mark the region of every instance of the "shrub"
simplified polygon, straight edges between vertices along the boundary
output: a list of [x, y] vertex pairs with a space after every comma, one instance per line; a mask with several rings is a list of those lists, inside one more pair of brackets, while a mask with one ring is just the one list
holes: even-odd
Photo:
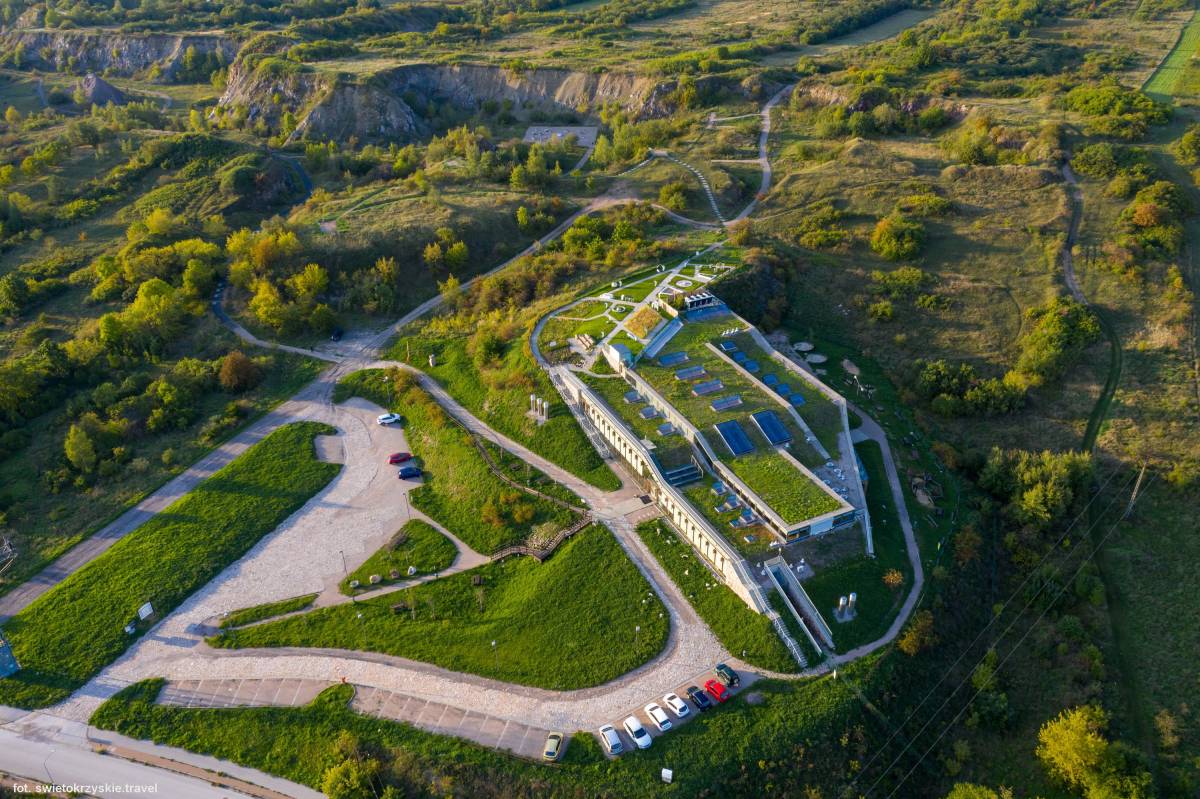
[[222, 361], [219, 373], [219, 381], [223, 389], [231, 393], [240, 393], [252, 388], [260, 382], [262, 375], [258, 366], [248, 357], [238, 350], [233, 350], [226, 355]]
[[870, 239], [872, 249], [887, 260], [908, 260], [917, 256], [923, 243], [925, 232], [920, 222], [909, 219], [900, 213], [895, 212], [883, 218], [876, 224]]

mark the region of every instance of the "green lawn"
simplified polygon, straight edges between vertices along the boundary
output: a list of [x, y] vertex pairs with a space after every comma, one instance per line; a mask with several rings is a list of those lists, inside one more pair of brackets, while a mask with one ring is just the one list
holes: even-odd
[[[866, 488], [869, 512], [871, 517], [876, 557], [859, 556], [817, 570], [815, 575], [805, 580], [803, 585], [819, 612], [823, 614], [833, 633], [835, 646], [838, 651], [844, 651], [876, 639], [886, 631], [912, 584], [912, 570], [907, 558], [903, 533], [887, 481], [881, 449], [875, 441], [866, 441], [855, 445], [866, 467], [869, 478]], [[853, 621], [839, 624], [832, 613], [840, 596], [857, 592], [859, 612]], [[899, 570], [905, 578], [899, 591], [890, 590], [883, 582], [884, 573], [893, 568]], [[846, 535], [860, 535], [856, 530]]]
[[[452, 542], [431, 525], [417, 518], [405, 523], [390, 542], [369, 557], [360, 567], [349, 574], [340, 584], [341, 593], [351, 594], [372, 588], [370, 581], [371, 575], [380, 575], [379, 585], [390, 585], [411, 579], [408, 573], [409, 566], [416, 568], [415, 576], [437, 573], [453, 565], [458, 550]], [[358, 590], [352, 589], [350, 584], [355, 579], [361, 584]], [[399, 575], [394, 578], [390, 575], [394, 571]]]
[[521, 492], [506, 484], [492, 472], [466, 432], [460, 427], [421, 389], [414, 384], [399, 393], [387, 390], [383, 370], [364, 370], [349, 375], [338, 384], [334, 400], [340, 401], [351, 396], [360, 396], [402, 414], [406, 420], [406, 432], [410, 446], [425, 474], [424, 483], [409, 494], [414, 505], [477, 551], [486, 554], [527, 539], [536, 526], [549, 523], [565, 528], [573, 518], [571, 512], [546, 500]]
[[[575, 734], [561, 763], [551, 766], [527, 761], [457, 738], [432, 734], [404, 724], [356, 714], [347, 707], [354, 688], [341, 685], [330, 687], [308, 706], [222, 709], [181, 708], [154, 704], [163, 682], [151, 679], [126, 688], [104, 704], [90, 719], [96, 727], [232, 761], [320, 789], [324, 770], [346, 759], [345, 742], [352, 741], [382, 761], [381, 780], [400, 787], [400, 796], [426, 796], [430, 785], [453, 786], [452, 796], [528, 795], [530, 784], [543, 796], [634, 797], [725, 795], [734, 796], [801, 795], [802, 785], [845, 779], [852, 760], [862, 761], [865, 754], [857, 744], [840, 744], [863, 721], [859, 703], [845, 680], [820, 679], [798, 682], [761, 681], [754, 686], [757, 705], [738, 699], [705, 714], [658, 740], [651, 749], [607, 760], [589, 733]], [[674, 785], [664, 787], [659, 776], [662, 767], [675, 768]], [[841, 671], [857, 680], [858, 666], [848, 666]]]
[[780, 672], [794, 672], [799, 668], [767, 617], [752, 610], [730, 589], [716, 580], [689, 544], [682, 540], [666, 524], [659, 521], [641, 523], [637, 529], [639, 536], [680, 589], [688, 598], [695, 610], [729, 651], [756, 666]]
[[[313, 611], [306, 614], [235, 631], [212, 640], [220, 647], [323, 647], [380, 652], [432, 663], [446, 668], [520, 684], [559, 690], [582, 688], [607, 682], [656, 656], [666, 644], [668, 623], [661, 603], [609, 533], [595, 525], [567, 540], [544, 564], [527, 557], [514, 557], [383, 596]], [[407, 606], [397, 613], [393, 609], [399, 602]]]
[[220, 621], [220, 628], [229, 628], [245, 625], [305, 609], [313, 603], [320, 594], [314, 593], [290, 598], [274, 602], [257, 605], [231, 612]]
[[[543, 371], [534, 364], [525, 341], [510, 344], [497, 371], [510, 379], [494, 385], [485, 379], [466, 350], [466, 338], [410, 336], [398, 340], [391, 350], [392, 357], [412, 363], [427, 372], [441, 383], [453, 397], [490, 426], [602, 490], [617, 490], [621, 482], [595, 451]], [[553, 402], [549, 420], [540, 426], [527, 416], [530, 393], [535, 393]], [[427, 357], [436, 354], [437, 365], [429, 369]]]
[[1178, 86], [1200, 44], [1200, 13], [1193, 14], [1174, 47], [1142, 87], [1143, 91], [1161, 101], [1170, 102], [1173, 94], [1177, 93]]
[[123, 630], [144, 602], [152, 601], [158, 617], [165, 615], [245, 553], [321, 489], [339, 472], [340, 466], [317, 460], [312, 444], [313, 436], [334, 432], [328, 425], [306, 422], [280, 428], [162, 512], [114, 544], [107, 552], [80, 569], [8, 622], [4, 628], [23, 671], [0, 682], [0, 704], [29, 708], [42, 707], [63, 700], [124, 652], [150, 625], [142, 622], [132, 636]]

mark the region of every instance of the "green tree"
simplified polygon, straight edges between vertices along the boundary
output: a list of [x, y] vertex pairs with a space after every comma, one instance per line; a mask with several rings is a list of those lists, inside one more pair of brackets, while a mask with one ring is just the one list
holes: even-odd
[[1120, 742], [1110, 742], [1105, 736], [1109, 719], [1104, 710], [1094, 705], [1086, 705], [1065, 710], [1057, 717], [1045, 723], [1039, 731], [1037, 754], [1050, 776], [1081, 792], [1086, 799], [1147, 799], [1153, 795], [1152, 779], [1137, 753]]
[[378, 761], [371, 759], [362, 760], [349, 759], [327, 769], [322, 777], [321, 790], [329, 799], [375, 799], [376, 795], [374, 785], [380, 768]]
[[95, 468], [97, 461], [97, 455], [95, 447], [88, 433], [78, 425], [72, 424], [64, 442], [64, 452], [69, 462], [80, 472], [89, 473]]
[[249, 357], [237, 350], [233, 350], [223, 358], [218, 377], [220, 383], [223, 389], [232, 393], [241, 393], [255, 386], [261, 379], [261, 370]]
[[925, 231], [921, 222], [912, 220], [897, 212], [893, 213], [879, 220], [873, 231], [870, 240], [871, 249], [888, 260], [908, 260], [917, 257], [924, 239]]
[[444, 262], [447, 269], [462, 269], [467, 265], [469, 258], [469, 253], [466, 243], [459, 241], [451, 245], [446, 251], [444, 257]]

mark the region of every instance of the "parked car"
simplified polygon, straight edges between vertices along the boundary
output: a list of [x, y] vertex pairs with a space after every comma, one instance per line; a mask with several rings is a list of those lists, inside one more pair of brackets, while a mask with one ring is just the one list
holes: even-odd
[[650, 747], [652, 742], [651, 736], [636, 716], [631, 715], [623, 721], [623, 726], [626, 731], [639, 749], [646, 749]]
[[561, 753], [564, 736], [560, 733], [552, 732], [547, 736], [542, 757], [547, 761], [556, 761]]
[[704, 685], [705, 691], [718, 703], [723, 703], [728, 700], [730, 695], [727, 687], [722, 683], [715, 679], [710, 679]]
[[731, 687], [737, 687], [740, 683], [740, 678], [735, 671], [724, 663], [717, 663], [714, 670], [719, 680], [726, 686]]
[[408, 461], [412, 459], [412, 454], [407, 452], [398, 452], [390, 455], [388, 459], [388, 465], [397, 465]]
[[623, 745], [616, 730], [612, 725], [606, 724], [599, 728], [600, 737], [609, 755], [619, 755], [623, 750]]
[[678, 718], [686, 718], [690, 713], [690, 709], [686, 702], [674, 693], [668, 693], [663, 698], [664, 703]]
[[644, 706], [644, 711], [652, 723], [662, 732], [668, 731], [672, 728], [672, 724], [663, 708], [655, 702], [651, 702]]
[[691, 686], [686, 689], [687, 696], [696, 706], [698, 710], [702, 712], [707, 710], [714, 706], [713, 702], [706, 693], [696, 686]]
[[343, 331], [339, 328], [334, 328], [330, 336], [330, 340], [334, 342], [340, 341], [343, 335]]
[[377, 417], [377, 424], [382, 425], [388, 425], [400, 422], [402, 418], [400, 414], [392, 413], [386, 413]]
[[398, 478], [404, 480], [414, 479], [421, 477], [422, 473], [421, 468], [414, 466], [405, 466], [398, 471]]

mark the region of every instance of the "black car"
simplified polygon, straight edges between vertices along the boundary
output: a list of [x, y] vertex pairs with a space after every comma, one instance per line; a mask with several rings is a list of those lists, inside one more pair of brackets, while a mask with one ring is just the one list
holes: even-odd
[[714, 670], [718, 679], [728, 687], [735, 687], [739, 685], [740, 679], [735, 671], [724, 663], [718, 663]]
[[330, 336], [330, 340], [334, 342], [340, 341], [343, 335], [343, 331], [339, 328], [334, 328]]
[[697, 686], [691, 686], [686, 689], [686, 693], [688, 697], [696, 706], [699, 711], [705, 711], [713, 707], [713, 702], [707, 694]]

